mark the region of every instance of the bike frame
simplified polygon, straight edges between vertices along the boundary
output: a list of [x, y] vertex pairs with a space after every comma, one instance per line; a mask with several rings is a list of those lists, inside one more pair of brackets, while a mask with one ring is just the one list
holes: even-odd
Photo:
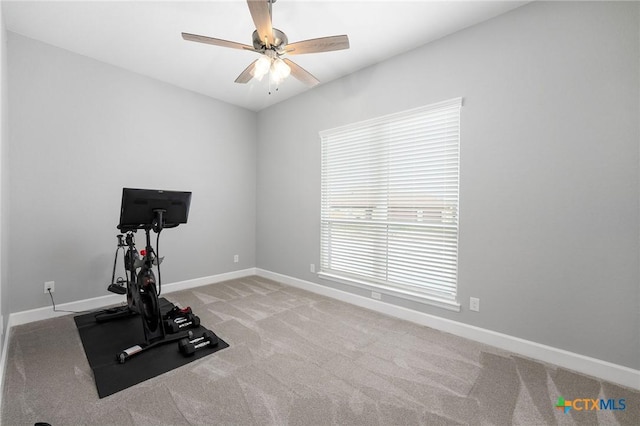
[[145, 339], [148, 342], [164, 338], [166, 334], [164, 328], [160, 312], [156, 286], [155, 276], [153, 272], [153, 265], [158, 262], [156, 255], [151, 245], [150, 234], [150, 228], [145, 228], [146, 238], [146, 246], [142, 258], [139, 257], [132, 231], [128, 232], [126, 237], [126, 241], [128, 248], [125, 258], [125, 266], [128, 270], [127, 289], [127, 303], [130, 310], [143, 316], [143, 324]]

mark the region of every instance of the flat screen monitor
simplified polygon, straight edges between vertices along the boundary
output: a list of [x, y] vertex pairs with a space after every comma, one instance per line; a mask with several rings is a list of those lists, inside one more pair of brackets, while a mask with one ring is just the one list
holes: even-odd
[[[169, 228], [187, 223], [191, 197], [191, 192], [159, 190], [143, 189], [123, 188], [120, 218], [120, 222], [117, 228], [124, 232], [135, 229], [145, 229], [160, 226], [160, 228]], [[156, 224], [159, 209], [162, 211], [162, 224]]]

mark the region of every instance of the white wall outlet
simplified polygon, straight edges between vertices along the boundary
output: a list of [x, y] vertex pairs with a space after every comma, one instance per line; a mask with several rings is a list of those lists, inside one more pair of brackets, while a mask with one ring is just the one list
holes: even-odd
[[373, 299], [380, 300], [381, 300], [381, 293], [373, 291], [371, 292], [371, 296]]
[[234, 263], [238, 263], [239, 261], [239, 255], [235, 254], [237, 255], [234, 255]]
[[51, 294], [52, 293], [55, 291], [55, 282], [53, 281], [49, 281], [44, 283], [44, 294], [48, 294], [50, 290]]
[[470, 298], [470, 310], [472, 311], [479, 312], [479, 298], [471, 297]]
[[311, 273], [315, 273], [316, 269], [315, 271], [315, 264], [310, 264], [310, 271]]

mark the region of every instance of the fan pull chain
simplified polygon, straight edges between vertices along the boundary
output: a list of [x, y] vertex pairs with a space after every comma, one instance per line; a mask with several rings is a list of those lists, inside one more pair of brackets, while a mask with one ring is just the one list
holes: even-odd
[[[272, 78], [271, 73], [269, 73], [269, 81], [268, 94], [271, 95], [272, 93], [272, 83], [273, 79]], [[275, 83], [275, 92], [279, 91], [279, 83]]]

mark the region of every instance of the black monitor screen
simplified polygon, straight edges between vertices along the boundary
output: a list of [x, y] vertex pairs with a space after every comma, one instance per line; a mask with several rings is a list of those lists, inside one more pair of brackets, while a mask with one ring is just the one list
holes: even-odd
[[187, 222], [191, 197], [191, 192], [123, 188], [119, 227], [117, 228], [123, 231], [134, 229], [141, 229], [148, 228], [152, 226], [158, 210], [163, 210], [163, 227], [168, 228], [174, 227]]

